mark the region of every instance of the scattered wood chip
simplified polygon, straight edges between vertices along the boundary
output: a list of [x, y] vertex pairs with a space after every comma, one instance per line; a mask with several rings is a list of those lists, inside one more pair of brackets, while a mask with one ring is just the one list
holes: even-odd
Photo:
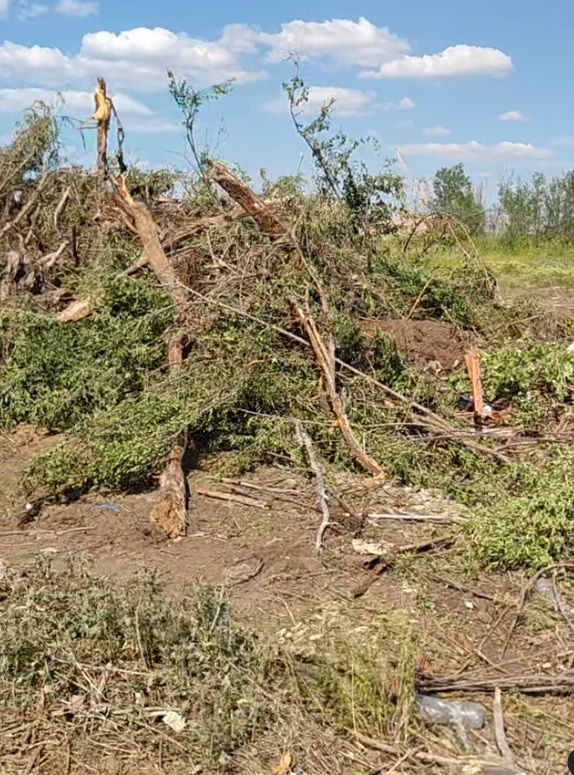
[[285, 752], [282, 756], [278, 765], [272, 766], [272, 771], [273, 775], [290, 775], [292, 768], [293, 762], [293, 758], [290, 752]]

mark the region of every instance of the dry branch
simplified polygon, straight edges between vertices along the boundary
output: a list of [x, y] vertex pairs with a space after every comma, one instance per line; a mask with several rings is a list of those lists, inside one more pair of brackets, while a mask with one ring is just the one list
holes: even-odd
[[494, 729], [496, 742], [501, 755], [505, 762], [511, 766], [514, 762], [514, 758], [505, 734], [501, 691], [498, 685], [495, 689], [495, 693], [493, 705], [493, 711]]
[[[410, 757], [423, 763], [451, 768], [453, 772], [461, 773], [461, 775], [498, 775], [525, 775], [525, 773], [510, 767], [505, 763], [479, 759], [475, 757], [453, 758], [427, 751], [414, 750], [410, 753]], [[400, 756], [400, 750], [396, 747], [369, 737], [349, 728], [348, 732], [360, 743], [366, 747], [389, 755]]]
[[285, 235], [286, 229], [270, 211], [269, 207], [234, 175], [222, 162], [214, 161], [210, 165], [210, 173], [213, 180], [254, 220], [262, 231], [272, 237], [280, 237]]
[[237, 494], [200, 488], [195, 488], [196, 494], [201, 496], [223, 501], [236, 503], [250, 507], [267, 510], [270, 508], [269, 504], [263, 501]]
[[324, 548], [324, 536], [326, 531], [331, 523], [331, 519], [326, 491], [325, 478], [322, 470], [316, 457], [311, 438], [305, 431], [300, 421], [296, 421], [296, 432], [299, 443], [305, 450], [309, 461], [310, 466], [315, 478], [315, 484], [317, 496], [317, 502], [322, 514], [322, 519], [316, 536], [315, 549], [317, 553], [321, 553]]
[[366, 562], [367, 571], [352, 589], [351, 593], [354, 598], [362, 597], [381, 575], [386, 570], [394, 564], [396, 558], [399, 554], [414, 553], [421, 553], [451, 546], [456, 541], [455, 536], [445, 536], [418, 544], [402, 545], [392, 545], [387, 552], [383, 555], [376, 556]]
[[384, 476], [384, 469], [363, 450], [354, 435], [340, 397], [336, 388], [334, 368], [334, 358], [330, 357], [330, 352], [325, 345], [313, 318], [304, 312], [297, 302], [293, 300], [292, 304], [299, 319], [306, 332], [318, 363], [321, 369], [330, 404], [347, 445], [353, 458], [366, 470], [370, 473], [379, 476]]

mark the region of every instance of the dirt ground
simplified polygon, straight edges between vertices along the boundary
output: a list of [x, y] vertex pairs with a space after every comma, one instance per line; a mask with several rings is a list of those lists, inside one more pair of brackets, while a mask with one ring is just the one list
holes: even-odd
[[[544, 601], [536, 600], [515, 633], [507, 653], [502, 647], [515, 616], [524, 578], [482, 574], [472, 579], [452, 547], [433, 557], [405, 555], [393, 570], [379, 577], [362, 598], [354, 599], [351, 592], [366, 576], [365, 558], [354, 549], [347, 516], [333, 504], [333, 514], [338, 523], [326, 535], [326, 551], [319, 557], [313, 549], [320, 516], [314, 504], [313, 485], [279, 469], [265, 469], [239, 480], [218, 480], [205, 472], [193, 472], [190, 479], [194, 496], [191, 533], [181, 541], [167, 541], [155, 532], [149, 518], [155, 494], [151, 492], [115, 498], [91, 496], [72, 504], [48, 506], [25, 526], [18, 523], [25, 506], [18, 492], [18, 477], [30, 456], [56, 442], [24, 428], [14, 435], [0, 437], [0, 562], [10, 566], [26, 565], [41, 553], [60, 562], [72, 551], [92, 560], [97, 572], [122, 580], [143, 566], [158, 569], [174, 594], [185, 594], [198, 580], [228, 588], [239, 619], [251, 628], [279, 638], [327, 612], [343, 614], [368, 627], [377, 626], [387, 613], [400, 610], [417, 624], [427, 645], [425, 654], [434, 674], [500, 682], [511, 687], [515, 673], [546, 674], [567, 669], [572, 651], [565, 643], [564, 621]], [[370, 515], [361, 539], [402, 545], [419, 543], [452, 533], [457, 526], [451, 505], [435, 499], [429, 494], [350, 478], [338, 484], [340, 495], [353, 505], [353, 512]], [[511, 746], [528, 773], [553, 773], [563, 771], [574, 734], [574, 717], [568, 700], [528, 698], [509, 689], [505, 696], [505, 721]], [[464, 698], [483, 703], [489, 715], [493, 697], [485, 690], [469, 692]], [[478, 746], [494, 748], [491, 723], [485, 732], [475, 733]], [[409, 520], [396, 516], [406, 514], [418, 518]]]
[[464, 355], [470, 343], [470, 338], [466, 333], [454, 326], [437, 321], [427, 320], [392, 319], [385, 320], [367, 319], [361, 319], [360, 324], [361, 329], [367, 336], [374, 333], [378, 330], [387, 333], [395, 340], [398, 350], [404, 354], [413, 365], [425, 368], [429, 367], [443, 371], [450, 371], [464, 361]]

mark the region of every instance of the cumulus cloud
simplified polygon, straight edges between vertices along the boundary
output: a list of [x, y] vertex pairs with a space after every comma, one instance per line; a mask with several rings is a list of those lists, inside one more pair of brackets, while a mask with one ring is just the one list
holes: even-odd
[[60, 14], [74, 17], [83, 18], [97, 14], [99, 10], [99, 3], [88, 0], [59, 0], [55, 7], [55, 11]]
[[396, 110], [401, 111], [410, 110], [415, 108], [415, 103], [411, 98], [405, 97], [398, 102], [387, 102], [383, 103], [379, 106], [382, 110], [387, 111], [392, 111]]
[[520, 111], [512, 110], [500, 114], [498, 116], [500, 120], [508, 122], [524, 121], [528, 120]]
[[192, 38], [183, 33], [176, 33], [163, 28], [149, 28], [141, 27], [119, 33], [104, 31], [86, 34], [83, 38], [77, 62], [82, 69], [92, 75], [96, 72], [109, 72], [109, 77], [142, 89], [147, 88], [165, 87], [165, 72], [169, 67], [201, 84], [233, 79], [239, 82], [245, 82], [260, 77], [260, 73], [248, 71], [241, 66], [236, 54], [219, 42]]
[[513, 67], [511, 57], [497, 49], [493, 48], [462, 45], [457, 45], [448, 48], [437, 54], [418, 56], [407, 55], [384, 63], [376, 70], [365, 71], [359, 75], [363, 78], [368, 79], [395, 78], [400, 79], [425, 79], [488, 76], [504, 76], [509, 74]]
[[[302, 112], [309, 111], [317, 111], [330, 100], [334, 100], [333, 107], [333, 112], [337, 112], [341, 116], [353, 117], [364, 115], [372, 105], [375, 96], [375, 92], [358, 90], [334, 86], [311, 86], [309, 89], [307, 102], [298, 107]], [[277, 98], [267, 103], [264, 107], [268, 112], [277, 113], [284, 113], [288, 108], [287, 98]]]
[[245, 24], [230, 25], [224, 29], [221, 40], [233, 52], [254, 52], [260, 47], [268, 48], [268, 61], [277, 62], [292, 54], [313, 60], [326, 59], [338, 65], [365, 68], [360, 76], [364, 78], [433, 78], [507, 75], [513, 69], [510, 56], [495, 48], [461, 45], [452, 46], [439, 53], [413, 56], [411, 43], [389, 31], [389, 27], [378, 27], [361, 16], [357, 21], [346, 19], [334, 19], [321, 22], [296, 20], [282, 24], [279, 32], [269, 33]]
[[166, 85], [166, 69], [171, 68], [200, 85], [208, 84], [233, 78], [239, 83], [259, 78], [260, 73], [249, 71], [241, 65], [236, 55], [218, 42], [191, 38], [183, 33], [178, 34], [162, 28], [136, 28], [119, 33], [100, 31], [84, 35], [78, 53], [74, 55], [65, 54], [58, 49], [40, 46], [25, 46], [7, 41], [0, 45], [0, 77], [15, 82], [29, 81], [44, 86], [80, 83], [91, 84], [96, 76], [103, 75], [119, 87], [130, 86], [139, 91], [164, 90]]
[[434, 126], [422, 130], [424, 135], [431, 136], [445, 136], [450, 134], [450, 130], [442, 126]]
[[[340, 64], [363, 66], [364, 67], [376, 66], [383, 62], [390, 61], [411, 51], [411, 44], [395, 35], [386, 27], [378, 27], [362, 17], [355, 21], [344, 19], [336, 19], [320, 22], [307, 22], [300, 20], [294, 20], [282, 25], [279, 33], [270, 34], [251, 29], [252, 41], [269, 47], [269, 61], [279, 61], [287, 55], [292, 53], [312, 59], [326, 57]], [[244, 40], [247, 34], [246, 24], [241, 32]]]
[[531, 144], [505, 141], [491, 146], [481, 144], [475, 141], [464, 143], [433, 143], [413, 144], [400, 146], [399, 150], [403, 155], [440, 157], [458, 162], [463, 161], [499, 161], [524, 159], [541, 160], [552, 158], [554, 154], [551, 150], [542, 147], [538, 147]]
[[[457, 45], [438, 54], [413, 56], [409, 42], [395, 35], [386, 27], [378, 27], [363, 17], [358, 20], [336, 19], [320, 22], [291, 21], [282, 25], [278, 32], [270, 33], [245, 24], [227, 25], [217, 40], [199, 39], [163, 28], [138, 27], [120, 32], [101, 30], [85, 34], [76, 53], [62, 53], [59, 49], [39, 46], [24, 46], [7, 41], [0, 45], [0, 77], [21, 83], [28, 81], [40, 85], [85, 84], [102, 74], [121, 88], [130, 86], [139, 92], [165, 88], [165, 72], [169, 67], [200, 86], [229, 79], [244, 83], [263, 77], [260, 67], [266, 50], [268, 62], [277, 62], [288, 52], [303, 52], [313, 60], [326, 60], [336, 65], [359, 68], [364, 78], [419, 78], [506, 74], [513, 67], [510, 58], [496, 49]], [[55, 10], [69, 15], [86, 16], [96, 12], [98, 3], [91, 0], [58, 0]], [[43, 3], [35, 0], [21, 0], [22, 13], [31, 16], [45, 12]], [[0, 0], [0, 12], [7, 9], [7, 0]]]

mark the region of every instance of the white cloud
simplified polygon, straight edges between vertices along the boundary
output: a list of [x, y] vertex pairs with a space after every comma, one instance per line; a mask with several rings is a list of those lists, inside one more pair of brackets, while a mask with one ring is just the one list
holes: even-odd
[[415, 108], [415, 102], [410, 98], [406, 97], [397, 102], [398, 103], [390, 102], [383, 103], [378, 107], [385, 111], [394, 111], [396, 110], [401, 111], [410, 110]]
[[33, 2], [29, 2], [29, 0], [20, 0], [17, 6], [17, 16], [20, 21], [29, 21], [45, 14], [49, 12], [49, 7], [43, 4]]
[[397, 125], [398, 128], [404, 129], [408, 129], [413, 127], [414, 125], [414, 121], [409, 119], [408, 120], [404, 120], [399, 122]]
[[510, 57], [499, 49], [464, 45], [454, 45], [437, 54], [418, 56], [405, 56], [383, 63], [376, 71], [367, 71], [360, 74], [361, 78], [372, 79], [387, 78], [422, 79], [487, 76], [503, 76], [509, 74], [512, 69], [512, 61]]
[[10, 6], [10, 0], [0, 0], [0, 18], [7, 16]]
[[59, 49], [39, 46], [25, 46], [7, 41], [0, 45], [0, 78], [12, 82], [31, 82], [41, 85], [61, 87], [71, 83], [91, 86], [96, 76], [104, 76], [114, 85], [121, 87], [129, 86], [138, 91], [166, 90], [166, 71], [169, 67], [199, 86], [233, 78], [238, 82], [245, 82], [260, 77], [260, 73], [249, 71], [242, 67], [236, 55], [219, 42], [196, 39], [161, 28], [135, 28], [118, 34], [106, 31], [84, 34], [79, 51], [76, 55], [63, 54]]
[[430, 136], [445, 136], [450, 134], [450, 130], [442, 126], [433, 126], [423, 130], [423, 134]]
[[[198, 87], [229, 79], [244, 83], [264, 77], [260, 67], [262, 50], [268, 49], [268, 60], [276, 63], [287, 50], [304, 51], [315, 60], [327, 60], [338, 65], [375, 69], [369, 75], [376, 77], [425, 77], [448, 75], [502, 74], [512, 66], [509, 57], [496, 49], [456, 46], [436, 55], [421, 57], [410, 56], [411, 45], [384, 27], [377, 27], [365, 18], [357, 20], [337, 19], [320, 22], [291, 21], [283, 24], [277, 33], [268, 33], [244, 24], [227, 25], [217, 40], [195, 38], [163, 28], [138, 27], [120, 32], [101, 30], [84, 35], [77, 51], [65, 53], [59, 49], [36, 45], [26, 46], [7, 41], [0, 45], [0, 79], [12, 86], [28, 86], [91, 89], [97, 76], [103, 76], [116, 88], [142, 92], [163, 91], [166, 86], [166, 69], [172, 69]], [[97, 3], [90, 0], [58, 0], [55, 10], [67, 14], [86, 15], [96, 9]], [[349, 115], [361, 110], [359, 103], [348, 100], [364, 100], [365, 92], [351, 89], [339, 94], [337, 109]], [[30, 17], [44, 12], [43, 0], [21, 0], [21, 13]], [[385, 110], [409, 110], [413, 102], [406, 97], [396, 104], [389, 102], [375, 107]], [[0, 0], [0, 12], [7, 9], [7, 0]]]
[[[26, 80], [35, 81], [42, 84], [51, 83], [61, 84], [75, 74], [71, 59], [64, 55], [59, 49], [39, 46], [35, 45], [30, 47], [6, 41], [0, 47], [0, 78], [9, 82]], [[79, 75], [78, 70], [75, 75]]]
[[[365, 91], [333, 86], [311, 86], [309, 89], [307, 102], [298, 107], [302, 112], [311, 111], [315, 112], [332, 99], [334, 100], [333, 107], [333, 112], [337, 112], [341, 116], [353, 117], [364, 115], [372, 104], [376, 93], [369, 91]], [[285, 112], [288, 108], [287, 97], [274, 99], [264, 106], [267, 111], [278, 114]]]
[[55, 7], [55, 12], [64, 15], [82, 18], [97, 14], [99, 10], [99, 3], [88, 0], [59, 0]]
[[526, 121], [528, 119], [520, 111], [512, 110], [499, 114], [498, 118], [503, 121], [510, 122], [522, 121]]
[[408, 42], [391, 33], [387, 27], [377, 27], [365, 18], [360, 17], [357, 22], [346, 19], [336, 19], [320, 22], [307, 22], [300, 20], [295, 20], [282, 24], [280, 33], [271, 34], [258, 31], [245, 25], [236, 25], [226, 30], [243, 41], [251, 40], [252, 44], [259, 43], [270, 48], [269, 57], [270, 61], [279, 61], [289, 54], [293, 53], [313, 59], [324, 57], [329, 58], [341, 64], [374, 67], [410, 52], [411, 46]]
[[460, 144], [454, 143], [439, 143], [413, 144], [400, 146], [399, 150], [403, 155], [440, 157], [458, 162], [463, 161], [499, 161], [525, 159], [540, 160], [552, 158], [554, 153], [550, 150], [530, 144], [504, 141], [492, 146], [487, 146], [474, 141]]

